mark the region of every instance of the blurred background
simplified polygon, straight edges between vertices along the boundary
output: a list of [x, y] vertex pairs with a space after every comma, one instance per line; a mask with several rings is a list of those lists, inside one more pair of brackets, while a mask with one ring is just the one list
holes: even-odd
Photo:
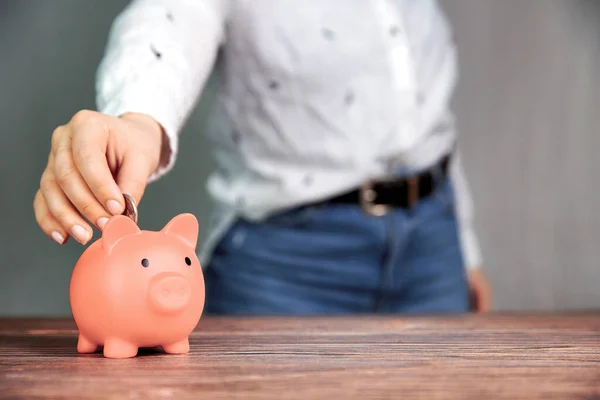
[[[485, 258], [484, 267], [494, 287], [495, 310], [558, 310], [600, 308], [599, 240], [600, 236], [600, 177], [600, 33], [600, 2], [592, 0], [538, 0], [516, 1], [484, 0], [441, 0], [455, 31], [460, 57], [460, 80], [453, 107], [459, 120], [459, 140], [476, 205], [478, 230]], [[127, 0], [106, 0], [99, 2], [72, 0], [1, 0], [0, 5], [0, 211], [0, 315], [69, 316], [68, 287], [71, 270], [84, 249], [72, 240], [62, 248], [46, 237], [35, 223], [32, 201], [48, 156], [52, 131], [82, 108], [94, 109], [94, 74], [103, 52], [112, 19], [125, 7]], [[201, 131], [214, 90], [210, 82], [183, 133], [179, 159], [173, 172], [149, 187], [140, 207], [140, 225], [145, 229], [159, 229], [174, 215], [190, 211], [198, 217], [202, 228], [209, 220], [205, 180], [213, 165]], [[198, 171], [196, 179], [185, 179], [187, 169]]]

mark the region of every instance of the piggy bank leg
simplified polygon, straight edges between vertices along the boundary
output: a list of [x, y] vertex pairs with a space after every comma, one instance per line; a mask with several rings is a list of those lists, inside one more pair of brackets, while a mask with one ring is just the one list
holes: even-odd
[[188, 353], [190, 349], [189, 342], [188, 338], [186, 336], [186, 338], [180, 341], [165, 345], [162, 346], [164, 350], [166, 353], [175, 354], [184, 354]]
[[128, 358], [135, 357], [138, 352], [138, 347], [121, 339], [117, 338], [110, 338], [105, 341], [104, 346], [103, 353], [105, 357], [110, 358]]
[[98, 346], [98, 345], [94, 343], [89, 340], [83, 335], [80, 333], [78, 337], [77, 350], [80, 353], [93, 353], [97, 350]]

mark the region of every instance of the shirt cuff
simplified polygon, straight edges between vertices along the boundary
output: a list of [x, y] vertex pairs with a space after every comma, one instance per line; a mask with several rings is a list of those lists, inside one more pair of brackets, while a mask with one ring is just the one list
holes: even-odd
[[461, 228], [460, 237], [463, 254], [464, 262], [468, 270], [474, 270], [482, 267], [483, 261], [479, 243], [474, 229], [470, 226]]

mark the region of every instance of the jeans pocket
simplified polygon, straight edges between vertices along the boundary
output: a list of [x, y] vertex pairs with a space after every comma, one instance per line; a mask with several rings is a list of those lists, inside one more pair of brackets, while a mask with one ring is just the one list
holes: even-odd
[[214, 254], [219, 255], [228, 254], [232, 251], [239, 252], [248, 240], [254, 241], [258, 237], [267, 232], [272, 232], [278, 228], [302, 228], [308, 226], [314, 219], [317, 209], [321, 208], [317, 205], [297, 207], [289, 210], [278, 212], [268, 217], [261, 221], [251, 221], [243, 218], [239, 218], [233, 222], [217, 243], [214, 250]]
[[302, 206], [283, 211], [277, 212], [267, 217], [262, 223], [266, 225], [281, 227], [300, 227], [309, 223], [313, 218], [320, 207], [317, 205], [310, 205], [308, 206]]
[[437, 218], [441, 215], [453, 215], [455, 211], [455, 194], [453, 185], [449, 178], [448, 178], [440, 182], [439, 183], [435, 191], [428, 199], [423, 202], [421, 215], [424, 217], [432, 217]]
[[237, 219], [228, 227], [226, 231], [224, 231], [219, 239], [216, 243], [213, 250], [213, 258], [219, 255], [223, 255], [229, 253], [230, 250], [234, 250], [239, 247], [244, 240], [246, 235], [247, 230], [245, 221], [241, 219]]
[[446, 178], [440, 185], [437, 195], [440, 203], [441, 210], [445, 213], [450, 214], [454, 216], [456, 209], [456, 194], [454, 184], [450, 178]]

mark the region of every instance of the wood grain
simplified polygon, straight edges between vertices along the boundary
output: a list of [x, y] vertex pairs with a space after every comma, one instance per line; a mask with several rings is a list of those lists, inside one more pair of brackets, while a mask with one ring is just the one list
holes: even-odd
[[78, 355], [75, 350], [77, 330], [72, 321], [44, 319], [0, 319], [0, 398], [105, 399], [234, 399], [390, 398], [443, 399], [483, 398], [504, 399], [600, 399], [600, 312], [563, 314], [520, 314], [472, 315], [457, 317], [410, 317], [384, 316], [273, 318], [203, 318], [191, 338], [191, 353], [183, 356], [164, 355], [159, 349], [145, 349], [135, 359], [113, 360], [103, 358], [100, 354]]

